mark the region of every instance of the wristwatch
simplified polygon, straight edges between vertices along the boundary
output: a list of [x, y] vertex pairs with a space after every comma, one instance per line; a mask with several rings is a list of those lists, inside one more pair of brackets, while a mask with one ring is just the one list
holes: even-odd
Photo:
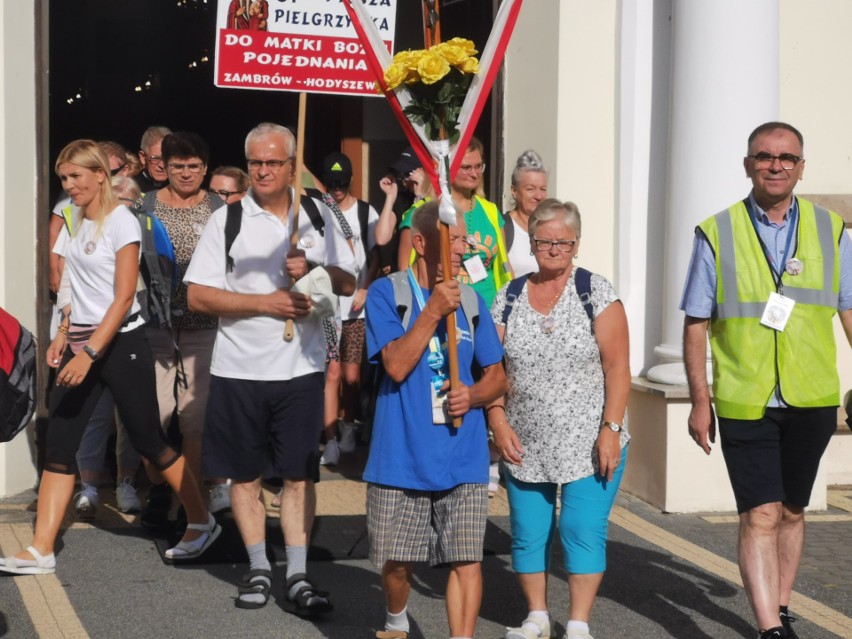
[[88, 355], [93, 362], [99, 358], [99, 353], [88, 345], [84, 345], [82, 349], [85, 354]]
[[602, 424], [602, 428], [604, 427], [608, 428], [612, 431], [618, 433], [623, 430], [622, 425], [617, 423], [604, 420]]

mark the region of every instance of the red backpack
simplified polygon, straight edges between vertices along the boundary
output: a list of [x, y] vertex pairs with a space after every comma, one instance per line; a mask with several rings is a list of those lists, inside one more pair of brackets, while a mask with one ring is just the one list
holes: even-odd
[[36, 398], [36, 345], [33, 335], [12, 316], [0, 307], [0, 442], [10, 442], [30, 421], [35, 410]]

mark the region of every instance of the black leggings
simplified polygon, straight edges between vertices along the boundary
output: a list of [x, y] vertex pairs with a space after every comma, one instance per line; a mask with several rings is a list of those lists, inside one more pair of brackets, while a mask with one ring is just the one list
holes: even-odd
[[[179, 454], [167, 440], [161, 429], [157, 399], [154, 364], [144, 329], [140, 327], [124, 333], [117, 333], [104, 354], [92, 366], [82, 383], [76, 387], [55, 386], [50, 393], [50, 416], [47, 433], [45, 470], [62, 474], [74, 474], [76, 470], [75, 456], [87, 424], [104, 389], [109, 388], [113, 395], [118, 412], [134, 449], [160, 471], [165, 470], [179, 458]], [[68, 348], [58, 369], [59, 373], [74, 356]]]

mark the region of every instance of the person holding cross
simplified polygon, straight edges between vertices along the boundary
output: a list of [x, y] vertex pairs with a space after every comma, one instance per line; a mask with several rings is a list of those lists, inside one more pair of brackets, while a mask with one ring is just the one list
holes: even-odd
[[[206, 475], [232, 478], [232, 510], [249, 557], [250, 570], [241, 583], [236, 607], [260, 608], [268, 601], [272, 575], [265, 544], [265, 507], [261, 499], [261, 476], [267, 471], [284, 479], [280, 518], [286, 546], [287, 566], [284, 610], [302, 616], [312, 616], [332, 610], [328, 593], [318, 590], [306, 576], [306, 556], [316, 505], [314, 484], [319, 478], [319, 439], [322, 428], [325, 355], [325, 340], [320, 316], [312, 310], [312, 298], [291, 289], [314, 266], [323, 266], [329, 277], [334, 295], [351, 295], [355, 288], [355, 265], [351, 251], [330, 210], [320, 201], [305, 202], [298, 215], [293, 212], [296, 191], [291, 188], [296, 152], [294, 135], [283, 126], [264, 122], [248, 133], [245, 149], [251, 188], [240, 203], [217, 209], [204, 228], [186, 275], [189, 309], [220, 316], [211, 368], [211, 384], [204, 431], [203, 466]], [[283, 336], [289, 319], [295, 322], [294, 334], [288, 342]], [[307, 204], [320, 213], [316, 221], [306, 212]]]
[[[368, 356], [385, 370], [378, 395], [370, 453], [364, 474], [367, 483], [367, 518], [371, 559], [381, 572], [387, 610], [385, 626], [375, 635], [381, 639], [406, 639], [409, 631], [407, 605], [413, 562], [450, 566], [446, 595], [450, 635], [455, 638], [473, 637], [482, 591], [480, 566], [487, 515], [488, 449], [483, 407], [507, 391], [507, 384], [502, 362], [503, 351], [485, 301], [470, 288], [455, 280], [466, 250], [464, 225], [461, 214], [449, 229], [451, 274], [442, 269], [437, 200], [422, 205], [413, 215], [412, 242], [417, 257], [410, 268], [374, 282], [367, 296], [366, 316]], [[455, 314], [460, 384], [447, 392], [447, 317]], [[474, 369], [481, 369], [481, 376], [475, 380]], [[460, 428], [450, 421], [460, 417]]]

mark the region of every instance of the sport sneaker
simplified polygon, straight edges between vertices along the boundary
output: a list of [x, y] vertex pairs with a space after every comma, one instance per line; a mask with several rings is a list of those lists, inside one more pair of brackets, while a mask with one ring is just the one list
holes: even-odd
[[549, 614], [545, 617], [538, 615], [529, 615], [522, 623], [521, 627], [515, 628], [508, 628], [504, 639], [529, 639], [536, 638], [549, 639], [551, 636], [551, 629], [552, 621]]
[[757, 639], [786, 639], [788, 636], [783, 626], [779, 626], [760, 632]]
[[82, 519], [89, 519], [93, 518], [97, 510], [99, 503], [98, 492], [96, 487], [88, 484], [83, 483], [81, 491], [74, 496], [74, 505], [77, 516]]
[[137, 494], [133, 481], [131, 477], [126, 477], [118, 481], [116, 489], [116, 501], [119, 510], [124, 513], [135, 513], [141, 511], [141, 502]]
[[781, 612], [780, 617], [782, 625], [786, 633], [786, 637], [789, 639], [799, 639], [798, 635], [793, 629], [791, 625], [792, 622], [796, 622], [797, 618], [789, 614], [790, 613]]
[[351, 453], [355, 451], [357, 443], [356, 440], [356, 427], [354, 423], [346, 422], [340, 422], [340, 437], [338, 447], [340, 453]]
[[331, 465], [335, 465], [339, 462], [340, 452], [340, 446], [336, 439], [332, 439], [326, 443], [324, 451], [320, 459], [320, 464], [326, 466]]
[[230, 489], [230, 480], [229, 482], [218, 484], [214, 484], [210, 491], [209, 500], [209, 512], [214, 514], [231, 508]]

